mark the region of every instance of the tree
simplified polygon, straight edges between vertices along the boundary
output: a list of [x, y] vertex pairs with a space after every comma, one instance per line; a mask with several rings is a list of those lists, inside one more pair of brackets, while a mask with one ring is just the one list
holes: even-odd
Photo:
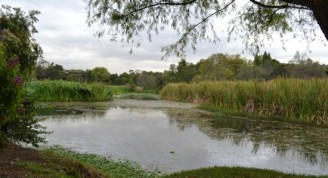
[[141, 86], [143, 90], [144, 89], [146, 90], [151, 89], [155, 89], [157, 86], [156, 77], [154, 73], [153, 72], [149, 72], [143, 71], [141, 73], [137, 75], [136, 84], [137, 86]]
[[268, 79], [276, 78], [278, 74], [279, 75], [286, 76], [286, 72], [282, 67], [284, 66], [280, 65], [280, 62], [275, 59], [272, 59], [271, 55], [265, 51], [262, 55], [255, 54], [253, 64], [257, 66], [259, 66], [263, 68], [265, 72], [265, 78]]
[[63, 66], [62, 66], [58, 64], [51, 63], [49, 67], [47, 68], [46, 73], [46, 77], [51, 80], [60, 80], [65, 78], [65, 74]]
[[182, 82], [191, 82], [194, 76], [198, 74], [198, 71], [195, 65], [191, 63], [187, 63], [185, 59], [181, 59], [178, 64], [177, 69], [176, 75], [177, 79], [177, 81]]
[[229, 80], [234, 79], [237, 74], [239, 70], [242, 66], [246, 65], [246, 60], [242, 59], [239, 55], [231, 55], [219, 53], [218, 54], [214, 54], [209, 57], [205, 60], [202, 60], [199, 69], [200, 74], [201, 75], [197, 76], [197, 80]]
[[37, 62], [35, 70], [35, 75], [36, 79], [40, 80], [45, 79], [46, 79], [46, 74], [45, 70], [49, 67], [50, 63], [47, 61], [43, 59], [41, 59], [38, 61]]
[[79, 69], [73, 69], [69, 70], [64, 70], [64, 77], [62, 77], [66, 80], [71, 81], [84, 82], [88, 82], [92, 80], [87, 78], [89, 77], [87, 75], [87, 71]]
[[119, 80], [119, 75], [117, 74], [110, 74], [110, 80], [112, 85], [121, 85], [120, 81]]
[[163, 85], [170, 84], [168, 83], [173, 83], [178, 81], [177, 76], [177, 69], [175, 64], [171, 64], [168, 71], [166, 69], [163, 73]]
[[126, 72], [122, 73], [119, 77], [119, 83], [120, 85], [124, 85], [129, 83], [130, 75], [127, 73]]
[[174, 53], [182, 57], [188, 44], [195, 50], [197, 42], [201, 40], [207, 40], [212, 42], [216, 42], [220, 39], [217, 32], [223, 30], [218, 27], [216, 29], [214, 23], [225, 18], [230, 19], [228, 30], [230, 38], [234, 34], [242, 38], [246, 47], [258, 51], [260, 46], [268, 39], [272, 39], [272, 32], [279, 32], [282, 40], [285, 33], [292, 31], [310, 41], [313, 33], [319, 26], [328, 41], [328, 0], [251, 0], [245, 1], [229, 0], [225, 1], [221, 0], [123, 0], [119, 1], [95, 0], [88, 0], [88, 23], [90, 26], [94, 24], [99, 25], [98, 37], [108, 33], [114, 41], [119, 37], [128, 42], [135, 42], [136, 37], [145, 31], [148, 35], [148, 39], [151, 40], [153, 33], [158, 33], [162, 30], [169, 28], [173, 29], [181, 36], [175, 43], [163, 47], [164, 56]]
[[95, 68], [91, 70], [92, 81], [95, 82], [110, 83], [110, 74], [106, 68], [102, 67], [95, 67]]
[[38, 61], [35, 70], [35, 77], [40, 80], [44, 79], [55, 80], [61, 80], [67, 78], [64, 70], [63, 66], [58, 64], [53, 63], [53, 62], [51, 63], [43, 59]]
[[265, 72], [263, 68], [258, 66], [244, 65], [238, 69], [238, 72], [235, 78], [238, 80], [249, 80], [256, 79], [261, 80], [259, 79], [264, 79], [265, 75]]
[[291, 77], [300, 78], [325, 78], [327, 77], [326, 72], [326, 66], [324, 65], [319, 64], [318, 62], [314, 62], [312, 59], [308, 58], [307, 59], [305, 54], [301, 54], [297, 51], [295, 54], [293, 59], [289, 61], [289, 65], [290, 64], [288, 67]]
[[13, 8], [9, 6], [0, 6], [0, 79], [1, 83], [0, 88], [0, 147], [8, 140], [19, 143], [23, 142], [32, 144], [34, 146], [38, 146], [38, 143], [44, 141], [44, 138], [40, 137], [40, 134], [46, 133], [43, 127], [38, 124], [38, 119], [33, 116], [34, 110], [33, 97], [29, 91], [24, 88], [25, 82], [29, 80], [34, 69], [36, 61], [42, 54], [42, 50], [32, 37], [33, 34], [37, 32], [34, 25], [37, 20], [36, 16], [39, 12], [35, 11], [31, 11], [27, 14], [18, 8]]
[[19, 66], [21, 73], [24, 73], [24, 75], [31, 75], [33, 70], [34, 70], [37, 59], [42, 58], [42, 50], [41, 48], [33, 37], [33, 34], [37, 33], [37, 30], [34, 25], [38, 20], [36, 16], [40, 13], [37, 11], [31, 11], [27, 14], [18, 8], [13, 8], [9, 6], [3, 5], [0, 8], [0, 39], [4, 46], [4, 58], [9, 59], [13, 57], [19, 57]]

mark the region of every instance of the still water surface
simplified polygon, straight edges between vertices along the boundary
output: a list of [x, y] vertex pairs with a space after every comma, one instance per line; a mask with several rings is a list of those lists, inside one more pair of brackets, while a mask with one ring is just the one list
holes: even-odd
[[213, 166], [236, 166], [272, 169], [290, 173], [296, 173], [320, 175], [328, 175], [328, 129], [317, 127], [282, 123], [278, 122], [258, 121], [245, 118], [234, 118], [216, 115], [205, 111], [194, 109], [195, 105], [189, 104], [164, 101], [152, 101], [119, 99], [111, 102], [91, 103], [54, 103], [50, 104], [58, 111], [49, 115], [39, 115], [48, 118], [42, 123], [54, 132], [47, 136], [48, 145], [60, 145], [81, 152], [94, 153], [115, 159], [135, 161], [145, 168], [151, 170], [158, 170], [164, 172], [173, 172], [190, 169]]

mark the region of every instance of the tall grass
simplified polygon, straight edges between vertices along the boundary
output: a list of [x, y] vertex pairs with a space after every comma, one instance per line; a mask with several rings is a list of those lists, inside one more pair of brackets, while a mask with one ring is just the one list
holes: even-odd
[[105, 84], [97, 83], [93, 83], [91, 84], [75, 82], [63, 81], [33, 81], [28, 84], [27, 88], [33, 92], [36, 96], [36, 100], [39, 101], [49, 102], [54, 101], [62, 102], [75, 101], [101, 101], [112, 100], [113, 96], [110, 86]]
[[237, 111], [255, 113], [259, 115], [270, 116], [277, 116], [286, 117], [292, 119], [314, 122], [321, 124], [328, 124], [328, 79], [312, 79], [308, 80], [298, 79], [283, 79], [281, 78], [269, 81], [227, 81], [205, 82], [188, 84], [184, 83], [170, 84], [165, 87], [160, 93], [162, 98], [170, 100], [197, 103], [206, 105], [210, 107], [222, 110]]

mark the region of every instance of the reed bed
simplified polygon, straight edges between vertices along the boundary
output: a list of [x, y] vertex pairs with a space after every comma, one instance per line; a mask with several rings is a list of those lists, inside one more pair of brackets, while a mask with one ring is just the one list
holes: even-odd
[[280, 78], [275, 80], [265, 81], [208, 81], [197, 83], [185, 84], [187, 83], [180, 83], [170, 84], [163, 88], [160, 94], [163, 99], [202, 104], [215, 109], [241, 112], [254, 113], [258, 115], [271, 117], [272, 116], [286, 117], [292, 119], [313, 122], [320, 124], [328, 124], [328, 79], [288, 79]]
[[113, 96], [112, 91], [110, 86], [105, 84], [99, 83], [90, 83], [92, 84], [75, 82], [63, 81], [31, 81], [27, 86], [28, 90], [31, 90], [35, 95], [37, 101], [50, 102], [60, 102], [83, 101], [103, 101], [112, 100]]

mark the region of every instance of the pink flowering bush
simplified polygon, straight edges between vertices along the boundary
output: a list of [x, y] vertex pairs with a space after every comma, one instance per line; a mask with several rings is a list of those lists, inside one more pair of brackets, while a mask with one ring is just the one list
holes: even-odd
[[18, 63], [12, 63], [11, 60], [7, 61], [4, 59], [3, 55], [0, 54], [0, 79], [1, 83], [0, 88], [0, 121], [0, 126], [5, 124], [7, 122], [17, 114], [16, 111], [21, 106], [19, 101], [22, 95], [22, 87], [23, 83], [19, 80], [20, 84], [19, 87], [16, 83], [16, 77], [18, 77]]
[[36, 61], [42, 54], [42, 50], [32, 37], [32, 34], [37, 32], [33, 24], [37, 21], [36, 15], [39, 13], [36, 11], [31, 11], [27, 14], [18, 8], [13, 8], [9, 6], [0, 5], [0, 149], [7, 141], [18, 143], [24, 142], [37, 147], [39, 142], [44, 142], [44, 139], [38, 135], [46, 133], [45, 128], [38, 124], [39, 120], [34, 117], [34, 108], [33, 95], [26, 90], [25, 86], [25, 82], [29, 80], [32, 76]]
[[38, 124], [38, 120], [34, 118], [33, 112], [34, 110], [33, 97], [28, 94], [25, 90], [24, 85], [24, 77], [21, 76], [19, 69], [19, 62], [17, 59], [13, 60], [11, 59], [7, 60], [3, 57], [3, 53], [0, 48], [0, 82], [1, 80], [0, 89], [0, 146], [6, 141], [10, 140], [16, 142], [22, 142], [29, 143], [35, 146], [38, 146], [38, 143], [44, 141], [44, 139], [38, 136], [41, 133], [46, 133], [43, 127]]
[[3, 132], [6, 128], [7, 123], [8, 123], [13, 119], [18, 117], [18, 113], [15, 111], [19, 108], [22, 107], [19, 100], [21, 99], [22, 95], [22, 86], [17, 86], [15, 82], [16, 78], [18, 74], [18, 62], [15, 61], [11, 59], [7, 61], [5, 59], [2, 51], [0, 51], [0, 82], [1, 80], [0, 89], [0, 135], [0, 141], [4, 139], [5, 138], [2, 138], [4, 134]]

